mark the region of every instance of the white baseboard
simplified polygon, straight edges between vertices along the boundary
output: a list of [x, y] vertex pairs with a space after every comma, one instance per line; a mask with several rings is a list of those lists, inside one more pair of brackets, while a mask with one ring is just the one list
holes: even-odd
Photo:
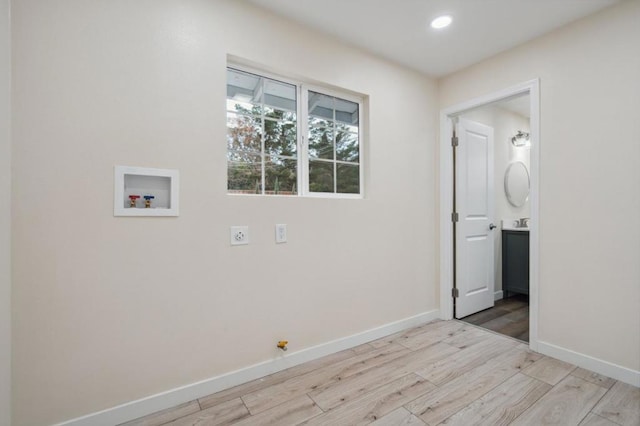
[[503, 291], [502, 290], [494, 292], [494, 301], [497, 300], [503, 299]]
[[537, 352], [578, 366], [597, 373], [620, 381], [640, 388], [640, 372], [580, 353], [567, 349], [542, 341], [538, 341]]
[[196, 399], [244, 383], [260, 378], [297, 365], [378, 339], [394, 333], [426, 323], [439, 318], [440, 314], [439, 310], [433, 310], [356, 334], [325, 343], [293, 353], [287, 353], [280, 357], [195, 383], [180, 387], [104, 410], [63, 422], [57, 426], [111, 426], [125, 422]]

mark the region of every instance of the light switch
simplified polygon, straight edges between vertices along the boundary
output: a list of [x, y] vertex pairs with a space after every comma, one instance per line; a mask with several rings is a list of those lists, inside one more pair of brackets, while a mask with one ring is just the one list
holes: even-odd
[[275, 227], [275, 239], [276, 243], [286, 243], [287, 241], [287, 225], [285, 224], [276, 224]]

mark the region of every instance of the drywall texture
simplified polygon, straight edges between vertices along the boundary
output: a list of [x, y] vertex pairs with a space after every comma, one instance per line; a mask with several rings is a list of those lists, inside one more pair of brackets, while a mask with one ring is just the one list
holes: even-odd
[[637, 219], [640, 203], [638, 190], [640, 147], [640, 56], [637, 49], [640, 42], [640, 1], [625, 2], [444, 79], [440, 83], [440, 106], [444, 107], [518, 83], [539, 77], [541, 86], [540, 220], [540, 283], [539, 340], [635, 370], [640, 370], [640, 245], [640, 223]]
[[10, 26], [9, 0], [0, 0], [0, 426], [9, 426], [11, 415], [10, 403], [11, 399], [11, 302], [10, 234], [11, 230], [11, 161], [10, 126]]
[[[51, 424], [225, 373], [279, 356], [275, 342], [287, 338], [292, 352], [437, 308], [435, 234], [435, 152], [436, 84], [431, 80], [236, 1], [143, 1], [27, 0], [13, 3], [13, 131], [14, 295], [13, 299], [14, 425]], [[273, 69], [368, 95], [369, 130], [366, 145], [366, 200], [354, 200], [230, 196], [226, 195], [225, 95], [227, 54], [237, 55]], [[180, 169], [180, 218], [113, 218], [113, 165], [123, 165]], [[230, 225], [249, 225], [251, 245], [229, 247]], [[288, 244], [274, 244], [274, 224], [288, 224]]]
[[[530, 216], [530, 203], [528, 199], [522, 207], [515, 207], [509, 203], [505, 191], [504, 179], [507, 167], [514, 161], [522, 161], [530, 171], [530, 149], [522, 147], [514, 147], [510, 139], [520, 130], [529, 133], [530, 126], [528, 118], [497, 106], [489, 105], [461, 114], [464, 118], [490, 126], [494, 129], [494, 181], [493, 185], [495, 197], [495, 218], [498, 230], [502, 229], [499, 225], [501, 220], [506, 220], [509, 225], [516, 219]], [[501, 247], [502, 243], [501, 232], [494, 232], [494, 292], [502, 291], [502, 251]]]

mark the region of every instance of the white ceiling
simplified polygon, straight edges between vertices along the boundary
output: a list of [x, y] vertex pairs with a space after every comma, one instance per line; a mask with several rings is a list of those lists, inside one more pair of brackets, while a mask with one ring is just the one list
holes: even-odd
[[[434, 77], [446, 75], [532, 39], [622, 0], [245, 0], [318, 30], [332, 35], [350, 44]], [[442, 14], [450, 14], [453, 18], [452, 26], [436, 31], [429, 26], [430, 20]]]

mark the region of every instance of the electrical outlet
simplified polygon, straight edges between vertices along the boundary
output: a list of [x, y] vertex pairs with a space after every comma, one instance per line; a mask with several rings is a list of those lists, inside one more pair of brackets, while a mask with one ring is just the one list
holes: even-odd
[[245, 245], [249, 244], [249, 230], [248, 226], [231, 226], [230, 231], [230, 241], [231, 245]]
[[287, 225], [285, 224], [276, 224], [275, 227], [275, 239], [276, 243], [286, 243], [287, 241]]

